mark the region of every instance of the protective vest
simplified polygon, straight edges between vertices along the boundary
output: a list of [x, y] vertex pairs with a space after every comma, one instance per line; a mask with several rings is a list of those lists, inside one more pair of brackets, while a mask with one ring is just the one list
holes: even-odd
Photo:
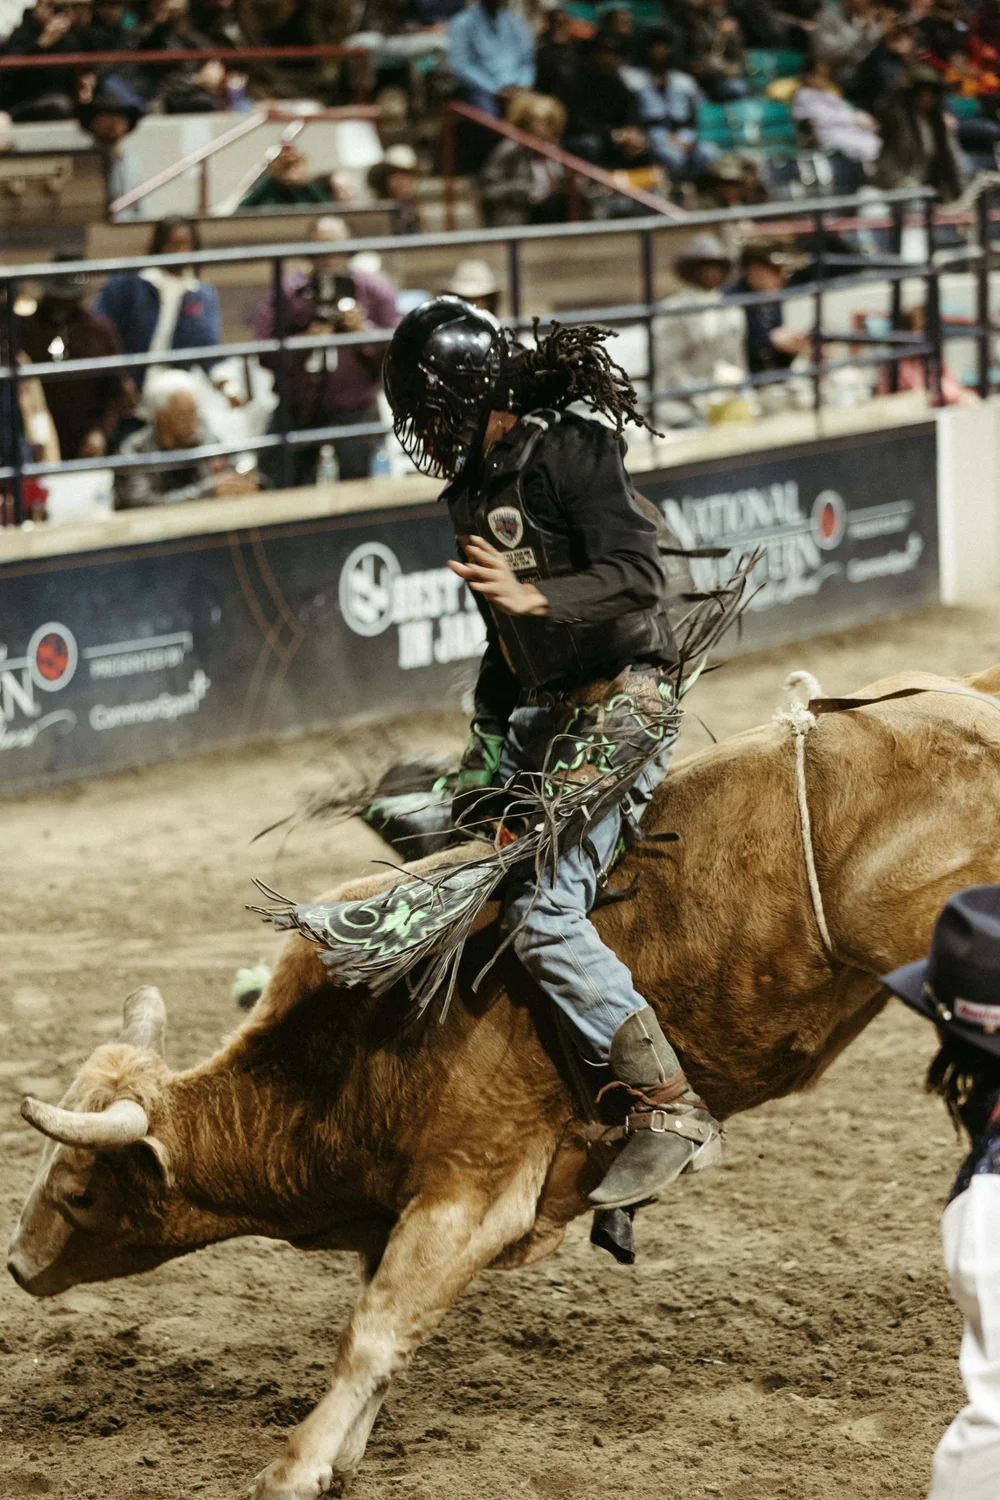
[[[663, 604], [652, 608], [624, 613], [617, 620], [598, 623], [554, 621], [538, 616], [514, 616], [489, 608], [508, 665], [525, 688], [570, 687], [616, 674], [626, 665], [668, 663], [674, 655], [673, 637]], [[557, 529], [543, 524], [533, 511], [524, 484], [537, 445], [549, 428], [564, 419], [562, 412], [544, 411], [523, 416], [498, 457], [488, 464], [482, 482], [474, 491], [461, 487], [447, 500], [457, 535], [476, 534], [505, 553], [507, 563], [521, 582], [539, 583], [580, 571], [580, 561], [574, 554], [571, 516]]]

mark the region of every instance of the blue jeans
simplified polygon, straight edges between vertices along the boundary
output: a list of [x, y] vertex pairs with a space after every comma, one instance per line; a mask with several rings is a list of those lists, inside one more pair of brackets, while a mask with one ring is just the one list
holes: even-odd
[[[647, 1003], [634, 987], [630, 971], [602, 941], [588, 916], [596, 898], [599, 879], [613, 858], [621, 832], [622, 812], [618, 805], [589, 829], [587, 843], [572, 844], [560, 856], [554, 881], [550, 877], [538, 888], [532, 878], [512, 885], [506, 894], [506, 917], [514, 951], [532, 978], [573, 1025], [584, 1057], [593, 1062], [607, 1062], [612, 1036], [629, 1015]], [[497, 776], [501, 783], [519, 771], [539, 771], [553, 735], [559, 710], [548, 707], [518, 707], [511, 716]], [[668, 739], [656, 760], [650, 762], [622, 798], [638, 820], [667, 771], [674, 742]]]

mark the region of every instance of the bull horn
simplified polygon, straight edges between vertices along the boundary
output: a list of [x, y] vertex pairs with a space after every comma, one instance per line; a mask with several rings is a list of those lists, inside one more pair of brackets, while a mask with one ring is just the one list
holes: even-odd
[[29, 1096], [21, 1104], [21, 1116], [38, 1131], [57, 1142], [99, 1150], [122, 1149], [139, 1141], [148, 1134], [149, 1126], [146, 1111], [137, 1101], [125, 1098], [116, 1100], [104, 1111], [77, 1112], [41, 1102]]
[[166, 1019], [166, 1008], [159, 990], [152, 986], [142, 986], [127, 997], [124, 1006], [124, 1027], [120, 1037], [121, 1042], [141, 1050], [147, 1050], [162, 1055], [164, 1050]]

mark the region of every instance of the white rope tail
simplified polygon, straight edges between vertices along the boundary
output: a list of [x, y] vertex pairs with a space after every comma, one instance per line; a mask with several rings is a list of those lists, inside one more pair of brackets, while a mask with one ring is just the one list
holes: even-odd
[[790, 692], [800, 689], [805, 698], [793, 696], [788, 710], [778, 710], [773, 717], [776, 722], [788, 725], [795, 737], [796, 789], [802, 844], [808, 884], [817, 927], [828, 954], [833, 958], [834, 950], [825, 915], [815, 862], [810, 813], [808, 804], [805, 769], [805, 739], [816, 723], [815, 715], [807, 708], [808, 701], [822, 696], [822, 690], [816, 678], [806, 671], [795, 671], [788, 676], [785, 685]]

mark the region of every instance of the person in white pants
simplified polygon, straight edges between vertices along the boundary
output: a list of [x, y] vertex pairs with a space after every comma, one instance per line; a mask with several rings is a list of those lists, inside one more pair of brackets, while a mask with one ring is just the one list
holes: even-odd
[[1000, 1500], [1000, 885], [970, 887], [949, 899], [935, 926], [929, 957], [885, 975], [882, 981], [909, 1006], [937, 1024], [942, 1046], [928, 1073], [928, 1088], [944, 1097], [954, 1118], [967, 1130], [973, 1146], [959, 1172], [942, 1219], [944, 1256], [954, 1298], [965, 1319], [959, 1366], [969, 1400], [943, 1436], [936, 1451], [929, 1500]]

